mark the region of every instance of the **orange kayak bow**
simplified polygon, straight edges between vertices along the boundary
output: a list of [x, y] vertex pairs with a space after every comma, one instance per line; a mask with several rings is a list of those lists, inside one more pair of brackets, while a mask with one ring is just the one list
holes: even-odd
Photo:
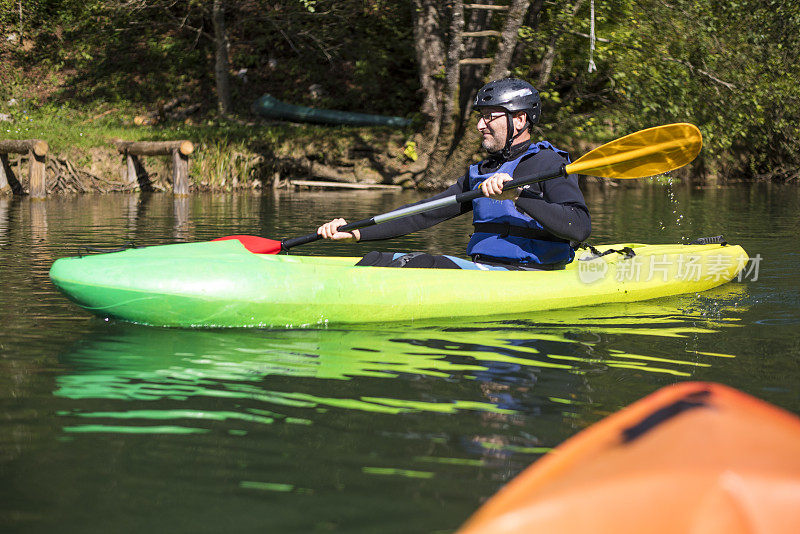
[[667, 386], [575, 435], [519, 475], [480, 508], [458, 532], [462, 534], [559, 533], [696, 533], [700, 534], [777, 533], [800, 533], [800, 417], [723, 385], [697, 382]]

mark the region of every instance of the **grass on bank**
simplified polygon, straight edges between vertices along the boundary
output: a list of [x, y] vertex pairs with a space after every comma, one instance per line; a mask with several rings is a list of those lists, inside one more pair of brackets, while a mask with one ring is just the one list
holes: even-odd
[[[135, 125], [136, 109], [108, 105], [89, 110], [62, 105], [45, 105], [38, 107], [22, 99], [11, 104], [0, 102], [0, 115], [11, 120], [0, 120], [0, 139], [41, 139], [48, 142], [51, 153], [70, 160], [80, 167], [106, 170], [106, 178], [115, 178], [113, 169], [122, 167], [121, 158], [111, 140], [144, 141], [191, 140], [196, 146], [191, 158], [190, 177], [196, 188], [226, 190], [267, 184], [282, 170], [296, 162], [312, 159], [323, 163], [345, 159], [354, 145], [372, 144], [385, 147], [389, 137], [403, 138], [403, 132], [387, 132], [386, 128], [362, 128], [291, 124], [265, 121], [255, 118], [221, 120], [215, 117], [191, 117], [183, 121], [164, 122], [154, 125]], [[167, 167], [166, 158], [145, 158], [145, 167]], [[158, 175], [165, 176], [163, 169]]]

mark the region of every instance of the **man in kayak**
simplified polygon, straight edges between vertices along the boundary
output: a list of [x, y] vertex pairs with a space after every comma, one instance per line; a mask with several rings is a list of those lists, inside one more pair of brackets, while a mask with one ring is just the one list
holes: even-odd
[[469, 167], [468, 172], [443, 192], [421, 202], [442, 198], [479, 188], [484, 196], [469, 203], [444, 207], [348, 232], [339, 232], [338, 228], [347, 222], [340, 217], [320, 226], [317, 232], [322, 238], [347, 241], [370, 241], [394, 238], [427, 228], [467, 212], [473, 211], [474, 230], [467, 247], [467, 253], [478, 267], [465, 266], [466, 261], [448, 256], [434, 256], [419, 253], [404, 255], [370, 252], [358, 265], [453, 268], [480, 268], [485, 265], [509, 269], [559, 269], [574, 259], [573, 244], [587, 240], [591, 230], [590, 215], [574, 174], [503, 192], [503, 185], [508, 181], [560, 168], [569, 163], [569, 155], [546, 141], [532, 142], [530, 132], [541, 116], [541, 102], [537, 89], [523, 80], [507, 78], [488, 83], [477, 92], [473, 108], [480, 114], [477, 127], [483, 137], [482, 146], [490, 154], [486, 159]]

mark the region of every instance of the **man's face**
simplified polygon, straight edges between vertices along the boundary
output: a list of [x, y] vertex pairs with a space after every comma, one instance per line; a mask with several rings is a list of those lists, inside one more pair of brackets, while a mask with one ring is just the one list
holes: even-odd
[[484, 149], [491, 153], [498, 152], [504, 148], [507, 139], [508, 123], [504, 110], [501, 108], [486, 107], [479, 110], [480, 115], [477, 126], [478, 131], [482, 134], [482, 145]]

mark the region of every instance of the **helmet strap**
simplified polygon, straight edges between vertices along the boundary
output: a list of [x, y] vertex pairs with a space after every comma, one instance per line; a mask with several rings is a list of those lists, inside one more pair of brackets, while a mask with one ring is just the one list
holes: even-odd
[[514, 129], [512, 113], [506, 110], [507, 124], [507, 137], [505, 145], [501, 152], [503, 159], [509, 159], [511, 155], [511, 149], [515, 140], [526, 131], [530, 124], [530, 120], [526, 112], [526, 125], [515, 134]]

